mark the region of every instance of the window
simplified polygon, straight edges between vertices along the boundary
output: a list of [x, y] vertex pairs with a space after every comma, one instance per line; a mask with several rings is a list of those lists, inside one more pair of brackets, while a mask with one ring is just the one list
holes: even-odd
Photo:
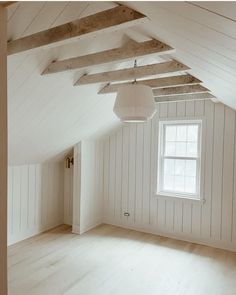
[[157, 194], [169, 196], [190, 198], [195, 199], [200, 199], [200, 188], [201, 154], [202, 120], [181, 120], [177, 121], [159, 121], [159, 150], [158, 165]]

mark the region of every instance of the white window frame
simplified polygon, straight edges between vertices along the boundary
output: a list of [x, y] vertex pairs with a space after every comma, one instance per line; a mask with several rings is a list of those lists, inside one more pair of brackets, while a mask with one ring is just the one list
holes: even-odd
[[[195, 118], [187, 118], [181, 119], [177, 118], [169, 119], [171, 118], [161, 119], [158, 122], [158, 155], [157, 160], [156, 195], [159, 197], [166, 197], [197, 201], [204, 201], [203, 196], [203, 184], [204, 180], [203, 159], [204, 144], [205, 132], [205, 120], [203, 117]], [[188, 125], [191, 124], [199, 124], [198, 133], [198, 157], [192, 157], [192, 159], [197, 160], [197, 169], [196, 184], [197, 192], [193, 194], [189, 193], [168, 191], [163, 191], [163, 168], [164, 158], [185, 159], [191, 159], [191, 157], [187, 157], [171, 156], [166, 157], [163, 155], [164, 151], [164, 146], [165, 142], [164, 137], [164, 126], [169, 125]]]

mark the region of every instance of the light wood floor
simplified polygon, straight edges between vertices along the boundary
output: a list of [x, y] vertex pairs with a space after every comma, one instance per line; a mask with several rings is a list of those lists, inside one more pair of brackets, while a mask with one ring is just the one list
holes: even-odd
[[62, 294], [71, 295], [133, 295], [224, 295], [236, 295], [236, 253], [229, 252], [138, 232], [106, 225], [102, 225], [81, 236], [71, 234], [69, 226], [64, 226], [9, 247], [9, 295], [58, 295]]

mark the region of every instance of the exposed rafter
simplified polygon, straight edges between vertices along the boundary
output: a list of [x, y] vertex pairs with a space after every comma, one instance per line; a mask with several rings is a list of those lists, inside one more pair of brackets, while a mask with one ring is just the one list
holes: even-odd
[[11, 5], [16, 3], [19, 1], [2, 1], [1, 0], [0, 5], [6, 8]]
[[116, 81], [123, 81], [137, 79], [145, 77], [154, 75], [170, 73], [174, 73], [188, 70], [190, 68], [185, 65], [175, 60], [154, 64], [125, 69], [113, 71], [87, 75], [82, 76], [74, 85], [79, 85], [96, 83], [100, 83]]
[[65, 71], [87, 67], [94, 66], [131, 58], [134, 58], [155, 53], [162, 54], [170, 52], [168, 51], [173, 51], [173, 48], [168, 45], [161, 42], [157, 40], [152, 40], [138, 43], [132, 40], [124, 45], [118, 48], [103, 51], [83, 56], [75, 57], [63, 60], [53, 62], [46, 68], [42, 74], [50, 74]]
[[181, 95], [175, 95], [159, 97], [155, 97], [155, 101], [158, 103], [171, 102], [185, 101], [198, 100], [205, 100], [210, 99], [214, 101], [218, 101], [217, 100], [212, 94], [208, 93], [195, 93], [197, 94]]
[[[189, 85], [193, 85], [201, 83], [202, 82], [198, 79], [194, 77], [189, 74], [185, 75], [176, 76], [161, 78], [151, 79], [136, 81], [137, 84], [141, 84], [149, 86], [153, 88], [153, 89], [157, 88], [168, 87], [180, 86]], [[98, 93], [101, 94], [105, 94], [110, 93], [117, 92], [119, 88], [126, 85], [129, 85], [133, 82], [129, 82], [125, 83], [121, 83], [111, 84], [107, 85], [101, 89]]]
[[112, 31], [123, 28], [132, 26], [143, 22], [148, 19], [146, 16], [136, 11], [122, 5], [121, 5], [114, 8], [97, 13], [65, 24], [31, 35], [15, 40], [8, 42], [8, 55], [14, 54], [20, 52], [48, 45], [54, 43], [64, 42], [70, 40], [70, 41], [74, 39], [79, 38], [87, 34], [96, 32], [97, 33], [103, 33], [108, 31]]
[[205, 93], [210, 91], [202, 85], [190, 85], [188, 86], [183, 86], [173, 87], [154, 89], [153, 92], [155, 97], [169, 96], [174, 95], [174, 96], [179, 95], [185, 95], [197, 93]]

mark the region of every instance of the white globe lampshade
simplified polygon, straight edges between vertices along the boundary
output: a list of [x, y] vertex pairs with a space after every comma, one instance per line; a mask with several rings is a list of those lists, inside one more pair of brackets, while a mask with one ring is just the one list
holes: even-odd
[[145, 85], [139, 84], [135, 84], [126, 85], [120, 88], [118, 91], [115, 103], [113, 110], [116, 115], [121, 121], [128, 122], [144, 122], [151, 118], [155, 114], [156, 110], [154, 100], [153, 93], [151, 87]]

